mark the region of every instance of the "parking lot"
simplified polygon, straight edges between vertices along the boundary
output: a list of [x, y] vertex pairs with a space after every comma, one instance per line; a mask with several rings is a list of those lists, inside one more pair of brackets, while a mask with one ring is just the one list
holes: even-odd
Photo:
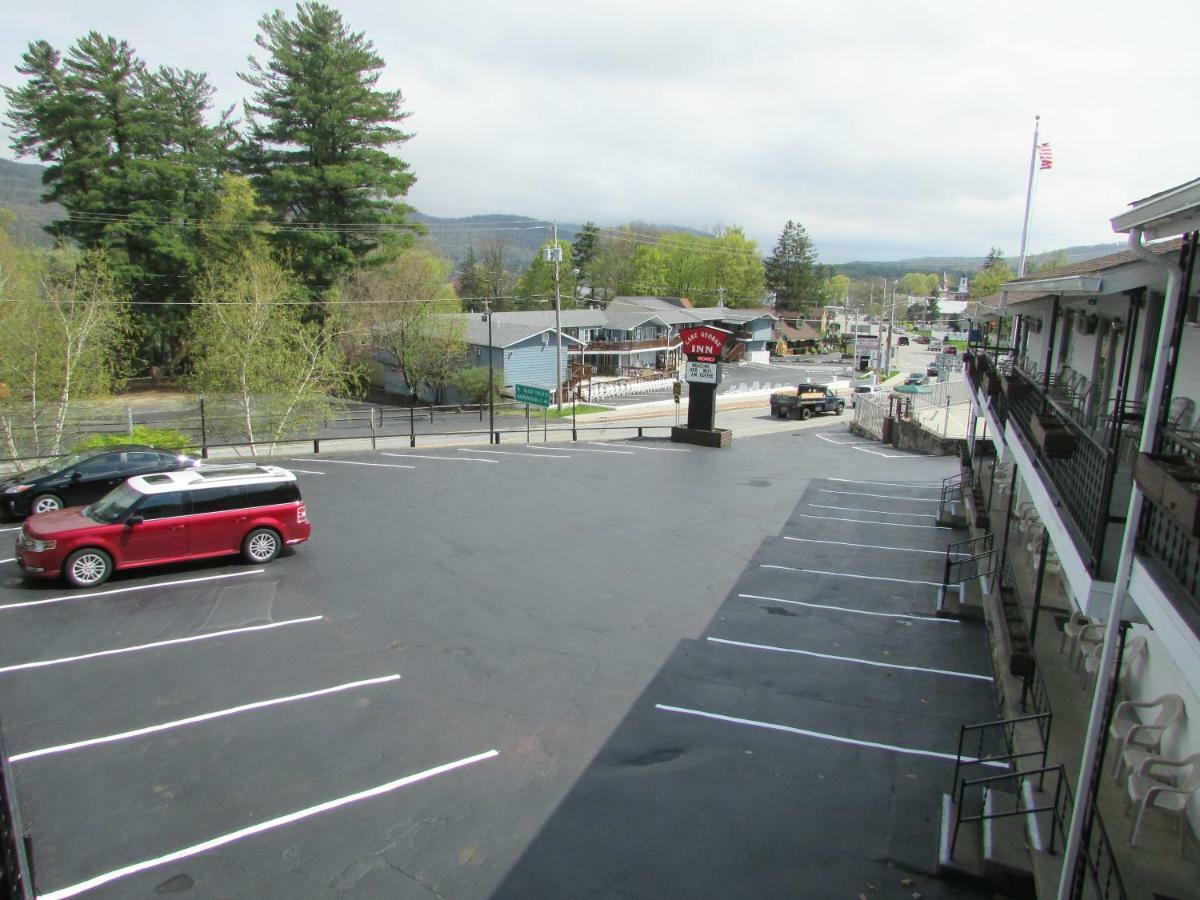
[[191, 891], [198, 896], [855, 896], [873, 886], [882, 897], [969, 895], [931, 878], [940, 794], [948, 785], [958, 725], [994, 714], [982, 628], [932, 616], [944, 547], [957, 536], [932, 522], [936, 487], [954, 463], [868, 445], [831, 420], [820, 427], [735, 442], [732, 450], [710, 451], [654, 440], [327, 455], [281, 460], [299, 474], [315, 533], [309, 544], [263, 568], [222, 562], [121, 575], [94, 592], [22, 583], [11, 560], [0, 561], [0, 716], [34, 850], [40, 896], [140, 896]]

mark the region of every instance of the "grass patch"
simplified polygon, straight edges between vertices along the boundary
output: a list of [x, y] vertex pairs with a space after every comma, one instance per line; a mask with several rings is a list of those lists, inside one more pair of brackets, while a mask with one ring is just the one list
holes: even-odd
[[183, 450], [191, 445], [190, 439], [182, 433], [171, 429], [157, 429], [135, 424], [131, 434], [123, 433], [112, 433], [93, 436], [82, 441], [72, 447], [72, 452], [129, 444], [147, 445], [162, 450]]
[[[561, 412], [553, 405], [547, 409], [547, 417], [552, 420], [572, 417], [572, 406], [564, 403]], [[575, 407], [576, 415], [584, 415], [592, 413], [611, 411], [608, 407], [580, 403]], [[530, 419], [541, 419], [543, 414], [537, 407], [530, 407]]]

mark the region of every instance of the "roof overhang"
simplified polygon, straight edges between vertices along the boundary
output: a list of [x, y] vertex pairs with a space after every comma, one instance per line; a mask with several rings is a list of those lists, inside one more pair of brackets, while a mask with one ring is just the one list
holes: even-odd
[[1114, 232], [1127, 233], [1140, 228], [1148, 241], [1184, 234], [1200, 230], [1200, 178], [1189, 182], [1132, 203], [1130, 210], [1112, 218], [1111, 222]]
[[1097, 276], [1069, 276], [1058, 278], [1050, 278], [1039, 280], [1025, 280], [1009, 282], [1002, 286], [1002, 292], [1010, 291], [1031, 292], [1050, 295], [1096, 295], [1101, 292], [1102, 278]]

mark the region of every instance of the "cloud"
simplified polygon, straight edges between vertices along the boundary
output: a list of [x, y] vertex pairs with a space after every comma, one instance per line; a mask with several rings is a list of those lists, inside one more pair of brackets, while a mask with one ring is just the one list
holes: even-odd
[[[564, 220], [615, 223], [635, 218], [705, 228], [718, 222], [741, 225], [767, 249], [788, 217], [804, 222], [826, 260], [920, 254], [982, 254], [992, 244], [1017, 252], [1034, 113], [1042, 113], [1042, 136], [1055, 147], [1055, 168], [1039, 179], [1031, 249], [1113, 240], [1107, 220], [1131, 200], [1195, 177], [1189, 33], [1163, 23], [1192, 21], [1191, 7], [1178, 0], [1156, 4], [1152, 16], [1126, 3], [1023, 2], [997, 8], [956, 2], [810, 4], [683, 2], [532, 3], [398, 3], [349, 0], [338, 4], [350, 25], [365, 32], [388, 63], [381, 86], [403, 89], [414, 138], [397, 150], [419, 176], [409, 201], [431, 215], [510, 212]], [[152, 15], [149, 3], [114, 0], [105, 5], [57, 0], [9, 14], [0, 52], [14, 62], [27, 41], [44, 36], [63, 47], [90, 27], [128, 38], [149, 61], [209, 71], [225, 106], [246, 92], [236, 74], [254, 48], [255, 21], [274, 3], [173, 4], [170, 16]]]

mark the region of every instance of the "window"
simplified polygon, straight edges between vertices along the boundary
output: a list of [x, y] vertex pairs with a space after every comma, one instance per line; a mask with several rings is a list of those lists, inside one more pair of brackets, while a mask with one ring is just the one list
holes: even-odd
[[187, 501], [183, 491], [171, 491], [148, 495], [134, 510], [135, 515], [140, 515], [147, 520], [179, 516], [185, 514]]
[[119, 454], [109, 453], [84, 461], [77, 466], [75, 471], [85, 478], [99, 478], [118, 474], [120, 470]]
[[236, 486], [225, 486], [199, 489], [191, 492], [194, 514], [199, 514], [225, 511], [243, 506], [241, 488]]
[[275, 505], [300, 501], [300, 496], [297, 483], [290, 482], [283, 482], [255, 484], [243, 486], [241, 505], [246, 507]]
[[148, 451], [130, 451], [124, 454], [125, 459], [123, 467], [125, 471], [145, 471], [154, 470], [164, 467], [163, 458], [159, 453]]

